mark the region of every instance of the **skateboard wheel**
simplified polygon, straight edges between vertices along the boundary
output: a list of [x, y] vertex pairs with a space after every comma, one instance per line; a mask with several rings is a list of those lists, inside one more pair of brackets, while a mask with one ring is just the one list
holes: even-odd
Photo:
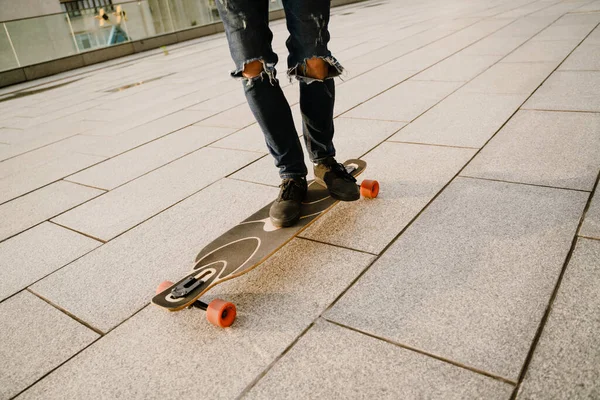
[[216, 326], [224, 328], [230, 326], [234, 321], [236, 317], [236, 308], [234, 304], [220, 299], [215, 299], [209, 303], [206, 312], [206, 316], [208, 321], [212, 324]]
[[379, 192], [379, 185], [378, 181], [374, 180], [363, 180], [360, 187], [360, 192], [363, 197], [368, 198], [376, 198]]
[[156, 290], [156, 294], [162, 293], [164, 291], [170, 287], [174, 285], [174, 283], [170, 281], [165, 281], [158, 285], [158, 286]]

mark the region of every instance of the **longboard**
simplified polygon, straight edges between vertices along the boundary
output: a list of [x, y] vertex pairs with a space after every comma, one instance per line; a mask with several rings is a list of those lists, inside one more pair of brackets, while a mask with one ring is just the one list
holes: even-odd
[[[216, 298], [209, 305], [197, 300], [218, 283], [243, 275], [261, 264], [335, 205], [338, 201], [330, 196], [327, 189], [313, 180], [309, 182], [307, 195], [302, 204], [300, 220], [292, 227], [278, 228], [272, 225], [269, 217], [270, 203], [248, 218], [229, 230], [202, 249], [196, 258], [194, 267], [185, 277], [175, 283], [167, 281], [160, 284], [154, 297], [152, 303], [170, 311], [177, 311], [193, 306], [204, 309], [210, 322], [221, 327], [229, 326], [234, 321], [236, 312], [234, 304]], [[343, 164], [355, 178], [366, 169], [366, 161], [351, 158]], [[365, 197], [376, 197], [380, 188], [376, 181], [364, 180], [361, 185], [361, 194]]]

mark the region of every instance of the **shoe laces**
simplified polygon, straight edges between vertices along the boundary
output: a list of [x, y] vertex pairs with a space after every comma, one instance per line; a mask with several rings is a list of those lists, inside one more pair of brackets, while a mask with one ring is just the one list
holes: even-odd
[[285, 179], [279, 186], [281, 190], [278, 200], [295, 200], [302, 199], [304, 194], [304, 190], [301, 184], [297, 182], [293, 179]]
[[334, 173], [338, 177], [347, 181], [353, 182], [357, 181], [355, 177], [350, 173], [349, 173], [344, 165], [340, 163], [334, 163], [330, 165], [329, 164], [330, 171]]

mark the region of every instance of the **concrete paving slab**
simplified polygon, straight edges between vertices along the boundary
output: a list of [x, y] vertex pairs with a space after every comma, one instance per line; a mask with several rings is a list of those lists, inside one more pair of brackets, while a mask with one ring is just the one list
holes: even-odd
[[572, 40], [575, 44], [579, 41], [583, 40], [595, 27], [597, 23], [589, 24], [591, 23], [583, 23], [579, 24], [554, 24], [545, 29], [534, 37], [533, 36], [532, 41], [545, 41], [568, 40]]
[[24, 130], [20, 129], [6, 128], [0, 128], [0, 141], [4, 144], [13, 144], [19, 141], [20, 141], [20, 139], [23, 135], [24, 134]]
[[80, 154], [68, 154], [32, 169], [27, 168], [18, 173], [0, 179], [0, 204], [1, 204], [59, 180], [72, 173], [78, 171], [105, 160], [104, 157], [95, 156]]
[[231, 150], [203, 148], [105, 194], [101, 197], [74, 209], [54, 219], [56, 223], [105, 241], [109, 240], [157, 214], [212, 183], [260, 157], [259, 154]]
[[102, 189], [111, 190], [177, 159], [193, 152], [204, 146], [233, 132], [232, 128], [205, 127], [194, 125], [187, 127], [106, 161], [66, 178], [68, 181], [77, 182]]
[[255, 123], [247, 127], [236, 132], [235, 133], [213, 143], [210, 147], [212, 147], [250, 151], [266, 154], [268, 151], [267, 147], [265, 143], [264, 135], [260, 127], [257, 123]]
[[309, 227], [302, 235], [307, 238], [377, 254], [381, 252], [395, 237], [454, 176], [467, 162], [475, 154], [475, 150], [387, 142], [377, 147], [363, 158], [369, 165], [361, 179], [377, 179], [380, 184], [380, 194], [376, 200], [363, 199], [359, 202], [341, 203]]
[[595, 398], [600, 395], [598, 384], [600, 377], [600, 320], [599, 316], [600, 300], [598, 293], [600, 270], [600, 242], [595, 240], [579, 239], [572, 258], [568, 266], [548, 319], [519, 392], [517, 399], [540, 399], [544, 398], [563, 399], [574, 399]]
[[[405, 124], [397, 122], [354, 119], [339, 117], [334, 120], [335, 130], [334, 144], [336, 149], [336, 158], [341, 162], [347, 159], [360, 157], [399, 130]], [[281, 181], [278, 174], [278, 170], [274, 165], [274, 159], [268, 154], [267, 156], [233, 174], [232, 178], [274, 186], [279, 185]], [[310, 161], [305, 147], [303, 138], [300, 138], [308, 171], [307, 179], [313, 179], [314, 175]]]
[[336, 101], [334, 111], [334, 116], [338, 116], [342, 114], [373, 97], [381, 93], [415, 74], [413, 71], [397, 71], [393, 73], [387, 70], [376, 68], [345, 83], [336, 89]]
[[591, 238], [600, 239], [600, 196], [596, 194], [599, 192], [596, 190], [589, 208], [586, 213], [585, 218], [581, 227], [579, 234], [583, 236]]
[[[224, 331], [207, 323], [202, 312], [187, 310], [177, 313], [170, 313], [152, 306], [146, 308], [28, 391], [22, 398], [112, 398], [122, 396], [133, 398], [193, 397], [198, 395], [198, 388], [202, 388], [202, 396], [209, 398], [234, 398], [289, 346], [352, 281], [372, 260], [371, 256], [299, 239], [295, 239], [260, 267], [242, 277], [226, 282], [215, 288], [210, 297], [217, 296], [228, 299], [237, 305], [238, 317], [233, 326]], [[186, 374], [181, 373], [179, 358], [164, 357], [168, 354], [187, 354], [191, 348], [202, 356], [186, 358]], [[175, 278], [179, 273], [163, 271], [164, 276]], [[190, 376], [194, 376], [194, 384], [190, 384]], [[319, 253], [319, 257], [305, 256]], [[145, 293], [147, 301], [152, 293]], [[222, 385], [214, 382], [228, 382]]]
[[553, 62], [557, 63], [563, 61], [578, 44], [571, 41], [528, 41], [505, 58], [501, 62], [516, 63], [523, 62], [527, 63], [536, 62]]
[[425, 111], [450, 94], [460, 86], [461, 82], [438, 82], [416, 81], [407, 81], [398, 85], [357, 107], [344, 115], [346, 117], [372, 119], [394, 121], [411, 121]]
[[0, 399], [10, 399], [94, 341], [99, 335], [95, 333], [35, 296], [27, 292], [22, 292], [0, 304], [0, 355], [7, 365], [0, 369]]
[[503, 37], [507, 38], [521, 36], [526, 36], [530, 38], [550, 25], [555, 19], [551, 17], [544, 17], [526, 16], [515, 21], [504, 27], [493, 34], [492, 36], [499, 37]]
[[[115, 239], [34, 285], [32, 289], [103, 331], [108, 331], [126, 319], [149, 302], [158, 283], [168, 279], [174, 280], [193, 266], [193, 260], [203, 247], [276, 197], [278, 189], [225, 179], [221, 180]], [[87, 285], [85, 296], [76, 299], [68, 293], [83, 285]], [[110, 288], [114, 296], [106, 297], [106, 288]], [[85, 283], [90, 281], [97, 282], [91, 286]]]
[[531, 109], [600, 112], [600, 71], [557, 71], [547, 80], [525, 104], [523, 108]]
[[217, 114], [198, 123], [199, 126], [213, 126], [220, 127], [239, 128], [237, 129], [243, 128], [256, 122], [256, 120], [247, 103], [243, 103], [235, 107]]
[[467, 82], [488, 68], [499, 60], [502, 56], [493, 56], [463, 55], [461, 52], [444, 60], [437, 64], [414, 76], [411, 80], [419, 80]]
[[0, 244], [0, 302], [38, 280], [94, 249], [101, 243], [50, 223], [43, 223], [1, 243]]
[[584, 43], [576, 49], [558, 69], [559, 71], [574, 70], [589, 70], [600, 71], [600, 44], [596, 45], [590, 44], [589, 45]]
[[294, 346], [244, 397], [252, 399], [345, 398], [367, 398], [390, 399], [408, 398], [415, 399], [435, 398], [454, 399], [507, 399], [513, 390], [511, 385], [423, 355], [327, 322], [320, 319]]
[[103, 191], [86, 187], [68, 182], [59, 181], [45, 187], [1, 205], [0, 206], [0, 221], [4, 221], [0, 226], [0, 241], [4, 240], [46, 220], [104, 193]]
[[556, 187], [591, 191], [597, 178], [600, 162], [600, 136], [600, 115], [588, 113], [569, 113], [534, 111], [519, 111], [464, 170], [463, 174], [467, 176], [486, 178]]
[[478, 93], [521, 94], [531, 94], [552, 72], [556, 66], [556, 63], [497, 63], [470, 82], [461, 89], [467, 92]]
[[510, 117], [516, 111], [527, 97], [521, 94], [467, 93], [459, 89], [393, 136], [390, 141], [422, 143], [479, 148], [483, 146]]
[[600, 28], [598, 27], [594, 29], [584, 41], [582, 44], [589, 45], [600, 45]]
[[568, 252], [587, 198], [587, 193], [463, 178], [458, 178], [437, 198], [369, 270], [339, 301], [325, 316], [330, 319], [369, 333], [516, 382]]

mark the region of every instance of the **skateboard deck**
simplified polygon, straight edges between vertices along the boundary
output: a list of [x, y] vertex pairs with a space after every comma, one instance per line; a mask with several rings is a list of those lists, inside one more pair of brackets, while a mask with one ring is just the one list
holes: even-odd
[[[207, 310], [207, 318], [214, 323], [209, 316], [210, 306], [197, 300], [217, 284], [244, 274], [257, 267], [337, 203], [338, 201], [330, 196], [327, 189], [313, 180], [308, 183], [308, 190], [306, 198], [302, 203], [300, 220], [292, 227], [278, 228], [272, 225], [269, 218], [270, 203], [210, 243], [197, 255], [193, 269], [182, 279], [176, 283], [164, 282], [158, 287], [156, 296], [152, 299], [152, 303], [172, 311], [178, 311], [191, 306], [195, 306]], [[351, 158], [343, 164], [353, 176], [358, 176], [366, 169], [366, 161]], [[376, 197], [379, 185], [374, 181], [364, 181], [360, 192], [369, 197]], [[365, 184], [378, 187], [363, 189]], [[230, 303], [233, 308], [233, 318], [235, 318], [235, 307]]]

